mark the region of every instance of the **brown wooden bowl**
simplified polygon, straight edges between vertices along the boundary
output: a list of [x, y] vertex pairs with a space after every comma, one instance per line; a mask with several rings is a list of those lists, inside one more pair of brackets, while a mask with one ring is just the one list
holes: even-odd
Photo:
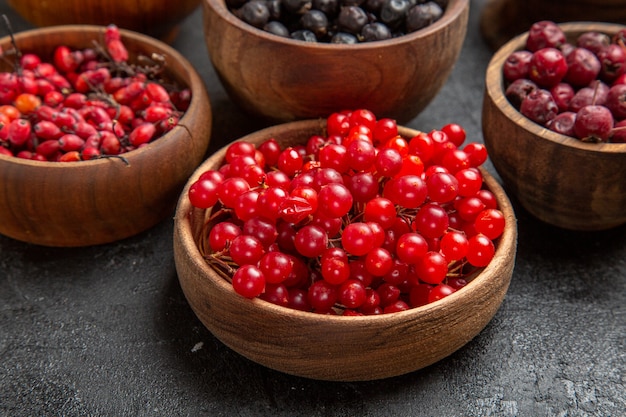
[[[478, 334], [494, 316], [507, 292], [515, 262], [517, 235], [516, 220], [508, 198], [494, 178], [483, 171], [488, 188], [496, 195], [499, 206], [506, 218], [507, 226], [497, 245], [495, 257], [467, 286], [443, 299], [428, 305], [402, 312], [372, 316], [331, 316], [300, 311], [275, 305], [260, 299], [247, 299], [235, 293], [231, 284], [207, 264], [200, 252], [197, 245], [205, 220], [206, 211], [192, 207], [187, 196], [188, 188], [206, 169], [216, 169], [223, 163], [226, 146], [206, 160], [191, 177], [181, 195], [175, 216], [174, 247], [175, 262], [181, 287], [193, 311], [210, 331], [228, 347], [257, 363], [285, 373], [320, 380], [345, 381], [372, 380], [401, 375], [426, 367], [455, 352]], [[323, 134], [324, 124], [318, 120], [305, 120], [270, 127], [240, 138], [258, 145], [272, 136], [283, 146], [304, 142], [311, 134]], [[417, 131], [401, 127], [399, 132], [406, 137], [412, 137]]]
[[356, 108], [368, 108], [381, 117], [391, 117], [402, 123], [410, 121], [429, 104], [446, 81], [459, 55], [466, 33], [469, 8], [469, 0], [450, 0], [444, 15], [440, 20], [421, 30], [390, 40], [349, 45], [304, 42], [280, 37], [251, 26], [239, 19], [228, 10], [223, 0], [203, 0], [205, 38], [211, 60], [218, 75], [230, 97], [247, 112], [275, 122], [324, 117], [335, 111]]
[[[526, 210], [544, 222], [566, 229], [589, 231], [607, 229], [626, 223], [626, 144], [614, 143], [587, 143], [546, 129], [523, 116], [506, 98], [502, 72], [502, 66], [508, 55], [514, 51], [524, 48], [527, 32], [511, 40], [494, 54], [487, 69], [482, 115], [482, 124], [484, 139], [492, 162], [508, 190], [515, 196]], [[600, 23], [568, 23], [560, 25], [570, 40], [583, 32], [591, 30], [612, 34], [625, 26]]]
[[29, 0], [8, 0], [8, 4], [21, 16], [26, 20], [36, 26], [41, 27], [78, 24], [97, 25], [105, 26], [112, 23], [122, 28], [146, 34], [160, 39], [166, 42], [172, 41], [177, 33], [179, 24], [200, 5], [200, 0], [183, 0], [174, 2], [165, 0], [68, 0], [61, 1]]
[[558, 23], [580, 21], [609, 22], [613, 23], [626, 24], [626, 0], [487, 0], [481, 12], [480, 23], [481, 33], [489, 46], [496, 50], [512, 38], [527, 31], [533, 23], [543, 20], [550, 20]]
[[[82, 246], [112, 242], [146, 230], [173, 213], [178, 196], [188, 177], [203, 160], [209, 144], [212, 120], [210, 102], [202, 80], [193, 67], [182, 55], [168, 45], [142, 34], [122, 30], [122, 39], [129, 51], [131, 62], [139, 54], [146, 56], [155, 53], [164, 55], [170, 76], [191, 89], [193, 101], [175, 129], [146, 146], [123, 154], [129, 165], [116, 158], [64, 163], [32, 161], [0, 154], [0, 233], [18, 240], [42, 245], [63, 247]], [[25, 31], [15, 35], [15, 41], [22, 52], [37, 52], [41, 58], [50, 62], [54, 47], [64, 44], [76, 49], [91, 46], [93, 40], [102, 41], [105, 26], [70, 25]], [[11, 49], [10, 39], [5, 37], [0, 40], [0, 47], [5, 51]], [[13, 71], [3, 62], [0, 66], [1, 71]]]

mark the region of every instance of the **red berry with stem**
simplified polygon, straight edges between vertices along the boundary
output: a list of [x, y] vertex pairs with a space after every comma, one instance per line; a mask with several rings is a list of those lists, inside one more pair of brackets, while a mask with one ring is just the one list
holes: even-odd
[[265, 253], [265, 250], [262, 244], [256, 237], [244, 234], [240, 234], [233, 239], [229, 246], [229, 253], [233, 261], [240, 266], [245, 265], [256, 265], [258, 261], [262, 258]]
[[431, 289], [428, 295], [428, 304], [439, 300], [457, 291], [452, 287], [446, 284], [439, 284]]
[[328, 237], [325, 231], [321, 227], [313, 225], [306, 225], [297, 231], [295, 236], [294, 243], [296, 250], [302, 255], [306, 257], [313, 258], [321, 255], [328, 246]]
[[344, 229], [341, 238], [342, 247], [349, 253], [356, 256], [362, 256], [366, 254], [374, 248], [375, 237], [370, 227], [366, 223], [360, 222], [355, 222], [347, 225]]
[[244, 297], [249, 298], [257, 297], [262, 294], [265, 289], [265, 277], [259, 268], [253, 265], [243, 265], [236, 270], [232, 279], [233, 288], [235, 292]]
[[614, 125], [614, 120], [610, 110], [607, 107], [599, 105], [589, 105], [584, 107], [576, 113], [576, 117], [574, 125], [574, 134], [581, 140], [587, 142], [606, 142], [610, 136]]
[[313, 283], [308, 289], [307, 298], [308, 302], [315, 312], [322, 313], [329, 312], [335, 304], [338, 298], [337, 287], [324, 280], [320, 280]]
[[494, 257], [495, 251], [495, 247], [492, 241], [485, 235], [479, 233], [469, 238], [468, 243], [467, 259], [470, 264], [477, 267], [484, 267], [488, 265]]

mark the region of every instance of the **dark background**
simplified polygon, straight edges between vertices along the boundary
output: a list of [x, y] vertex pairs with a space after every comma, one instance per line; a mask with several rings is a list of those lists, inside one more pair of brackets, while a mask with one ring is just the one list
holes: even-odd
[[[194, 316], [178, 284], [172, 250], [172, 218], [142, 234], [110, 245], [73, 249], [37, 247], [0, 236], [0, 416], [528, 416], [620, 416], [626, 408], [625, 371], [626, 306], [626, 226], [600, 233], [577, 233], [556, 229], [534, 219], [513, 200], [518, 218], [519, 242], [516, 265], [509, 292], [495, 318], [475, 339], [449, 357], [425, 369], [396, 378], [362, 383], [330, 383], [298, 378], [264, 368], [234, 353], [211, 335]], [[492, 53], [479, 33], [479, 20], [484, 1], [472, 0], [468, 32], [459, 61], [444, 88], [430, 106], [408, 126], [424, 130], [439, 128], [452, 121], [464, 125], [470, 140], [481, 142], [481, 108], [485, 70]], [[206, 82], [213, 108], [212, 150], [260, 127], [228, 99], [210, 64], [203, 38], [200, 8], [184, 22], [174, 45], [192, 62]], [[0, 12], [8, 14], [16, 31], [31, 28], [0, 0]]]

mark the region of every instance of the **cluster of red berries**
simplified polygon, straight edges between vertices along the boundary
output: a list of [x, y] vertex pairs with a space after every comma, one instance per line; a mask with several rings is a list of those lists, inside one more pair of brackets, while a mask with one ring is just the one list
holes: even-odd
[[15, 59], [14, 71], [0, 73], [0, 154], [39, 161], [73, 161], [86, 160], [107, 156], [117, 156], [142, 146], [160, 137], [178, 124], [179, 119], [187, 108], [191, 99], [191, 91], [166, 80], [162, 56], [144, 57], [145, 64], [130, 64], [128, 52], [115, 25], [109, 25], [104, 33], [104, 45], [96, 44], [93, 48], [75, 49], [62, 45], [55, 48], [51, 62], [45, 62], [38, 54], [21, 52], [15, 44], [13, 49], [2, 53], [3, 59]]
[[626, 142], [626, 28], [611, 36], [601, 32], [590, 31], [580, 34], [573, 43], [568, 42], [562, 29], [553, 21], [541, 21], [533, 24], [529, 30], [525, 49], [514, 52], [508, 56], [503, 66], [503, 74], [506, 81], [506, 97], [524, 115], [535, 122], [556, 132], [588, 142]]
[[249, 298], [257, 297], [282, 306], [325, 314], [368, 315], [402, 311], [438, 300], [460, 289], [494, 257], [495, 241], [503, 232], [506, 223], [494, 194], [484, 186], [482, 172], [477, 168], [488, 158], [484, 145], [474, 142], [465, 144], [466, 132], [460, 125], [452, 123], [440, 129], [407, 138], [400, 136], [395, 120], [379, 118], [366, 109], [334, 113], [326, 119], [326, 132], [311, 137], [300, 145], [283, 147], [272, 137], [257, 146], [247, 141], [235, 141], [227, 148], [223, 165], [218, 169], [207, 170], [189, 187], [188, 196], [193, 207], [208, 209], [206, 223], [197, 245], [209, 264], [232, 284], [236, 293]]

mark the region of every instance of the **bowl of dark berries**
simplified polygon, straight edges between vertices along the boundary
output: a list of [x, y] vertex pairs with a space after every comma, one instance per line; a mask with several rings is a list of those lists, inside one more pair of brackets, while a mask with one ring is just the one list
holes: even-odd
[[200, 77], [189, 62], [170, 46], [148, 36], [110, 26], [73, 25], [44, 28], [21, 32], [1, 39], [0, 94], [0, 233], [18, 240], [46, 246], [71, 247], [108, 243], [140, 233], [173, 214], [178, 197], [188, 177], [206, 157], [212, 122], [209, 98]]
[[542, 221], [564, 229], [583, 231], [593, 231], [609, 229], [626, 223], [626, 49], [626, 26], [604, 23], [574, 22], [559, 24], [549, 21], [541, 21], [533, 24], [528, 31], [511, 40], [495, 53], [487, 69], [482, 118], [484, 141], [491, 159], [505, 186], [527, 211]]
[[464, 128], [453, 123], [427, 133], [403, 127], [388, 118], [377, 119], [370, 110], [362, 109], [331, 114], [327, 118], [290, 122], [269, 127], [236, 140], [209, 157], [192, 175], [180, 197], [175, 217], [174, 252], [179, 282], [192, 309], [207, 328], [226, 345], [252, 361], [281, 372], [318, 380], [357, 381], [381, 379], [413, 372], [445, 358], [473, 339], [495, 315], [507, 292], [514, 266], [517, 240], [516, 220], [509, 200], [497, 181], [480, 166], [488, 158], [484, 145], [466, 140]]
[[466, 34], [469, 6], [468, 0], [441, 0], [415, 3], [408, 0], [389, 0], [348, 3], [341, 0], [273, 0], [269, 1], [203, 0], [205, 40], [212, 63], [228, 94], [245, 112], [273, 122], [281, 122], [322, 117], [336, 111], [365, 107], [382, 116], [394, 118], [400, 123], [410, 121], [427, 106], [446, 81], [458, 57]]

